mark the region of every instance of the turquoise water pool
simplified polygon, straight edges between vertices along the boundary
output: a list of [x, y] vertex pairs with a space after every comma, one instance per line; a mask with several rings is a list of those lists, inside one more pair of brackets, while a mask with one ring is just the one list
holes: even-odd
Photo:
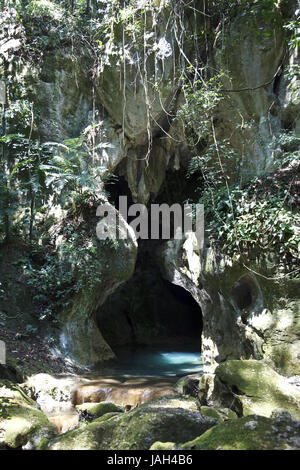
[[151, 350], [138, 348], [129, 350], [125, 349], [115, 351], [117, 359], [109, 362], [103, 367], [100, 368], [99, 372], [104, 375], [126, 376], [130, 377], [143, 376], [164, 377], [177, 376], [181, 376], [189, 374], [202, 372], [202, 363], [200, 351], [192, 351], [181, 348], [177, 350]]

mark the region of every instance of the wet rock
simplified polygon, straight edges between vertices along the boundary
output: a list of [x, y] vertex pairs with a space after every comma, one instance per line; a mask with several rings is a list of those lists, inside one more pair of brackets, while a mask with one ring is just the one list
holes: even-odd
[[54, 425], [60, 435], [66, 432], [76, 428], [79, 424], [80, 418], [74, 409], [74, 412], [69, 412], [62, 414], [48, 415], [47, 417], [50, 422]]
[[91, 403], [97, 403], [105, 401], [109, 401], [122, 406], [129, 405], [133, 407], [142, 404], [159, 397], [172, 394], [174, 393], [173, 386], [175, 382], [175, 379], [167, 378], [146, 378], [141, 377], [137, 378], [133, 378], [125, 380], [120, 378], [111, 377], [100, 380], [95, 380], [81, 386], [76, 390], [74, 399], [76, 404]]

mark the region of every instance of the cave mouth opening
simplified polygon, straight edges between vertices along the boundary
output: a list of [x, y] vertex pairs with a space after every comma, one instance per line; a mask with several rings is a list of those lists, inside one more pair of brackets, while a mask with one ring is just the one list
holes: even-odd
[[[114, 375], [129, 372], [129, 375], [185, 375], [189, 373], [198, 372], [202, 369], [201, 356], [202, 316], [201, 308], [189, 292], [183, 288], [164, 279], [159, 266], [158, 255], [163, 240], [143, 240], [139, 239], [138, 255], [134, 274], [128, 281], [117, 289], [96, 312], [96, 317], [99, 330], [117, 357], [110, 371]], [[158, 195], [151, 194], [151, 202], [160, 204], [165, 203], [171, 204], [175, 202], [184, 203], [191, 191], [191, 180], [187, 184], [185, 178], [180, 176], [178, 171], [167, 171], [165, 181]], [[134, 203], [126, 177], [118, 175], [117, 177], [108, 180], [105, 185], [109, 201], [119, 210], [119, 196], [127, 196], [129, 205]], [[121, 167], [116, 173], [124, 174]], [[128, 218], [129, 224], [132, 219]]]
[[173, 284], [163, 278], [158, 264], [156, 252], [161, 242], [156, 240], [140, 240], [136, 268], [133, 277], [107, 298], [106, 302], [98, 309], [96, 316], [98, 326], [104, 338], [119, 359], [119, 367], [135, 369], [135, 373], [153, 373], [161, 375], [183, 375], [199, 371], [201, 364], [201, 354], [202, 314], [201, 309], [190, 293], [183, 288]]

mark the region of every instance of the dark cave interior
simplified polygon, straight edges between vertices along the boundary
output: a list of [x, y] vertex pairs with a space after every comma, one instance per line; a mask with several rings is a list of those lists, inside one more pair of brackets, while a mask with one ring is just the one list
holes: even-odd
[[[201, 309], [190, 293], [183, 288], [173, 284], [164, 279], [159, 268], [158, 253], [162, 240], [140, 240], [135, 271], [131, 279], [117, 289], [98, 310], [96, 315], [98, 326], [104, 338], [113, 350], [125, 346], [150, 346], [157, 345], [169, 347], [185, 346], [196, 351], [201, 349], [202, 315]], [[191, 193], [195, 194], [198, 183], [197, 178], [188, 181], [183, 177], [186, 173], [185, 168], [178, 171], [167, 170], [165, 181], [158, 195], [152, 195], [149, 204], [154, 203], [158, 204], [167, 203], [171, 205], [175, 202], [183, 204]], [[127, 181], [123, 176], [114, 176], [106, 182], [105, 187], [110, 202], [118, 209], [119, 205], [119, 196], [127, 196], [128, 206], [134, 203]], [[127, 223], [131, 222], [130, 216]]]
[[99, 309], [97, 313], [97, 323], [105, 339], [112, 348], [131, 345], [179, 345], [185, 345], [200, 351], [202, 324], [202, 315], [200, 307], [190, 294], [183, 288], [169, 282], [163, 278], [158, 265], [156, 251], [161, 241], [151, 240], [142, 240], [139, 244], [139, 249], [136, 269], [131, 279], [114, 292]]

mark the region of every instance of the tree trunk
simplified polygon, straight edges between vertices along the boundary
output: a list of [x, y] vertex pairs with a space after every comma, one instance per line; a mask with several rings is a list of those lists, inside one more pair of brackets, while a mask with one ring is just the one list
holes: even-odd
[[[10, 204], [9, 189], [9, 185], [7, 176], [8, 174], [7, 153], [6, 144], [2, 143], [1, 171], [3, 171], [4, 185], [5, 190], [4, 199], [4, 206], [5, 210], [4, 221], [5, 241], [9, 243], [10, 237], [10, 227], [9, 210]], [[6, 104], [3, 104], [2, 128], [2, 135], [5, 136], [6, 134]], [[5, 70], [6, 72], [6, 66], [4, 66]]]
[[35, 214], [34, 212], [35, 206], [35, 195], [33, 192], [31, 198], [30, 212], [30, 216], [29, 233], [29, 242], [31, 245], [32, 241], [33, 235], [33, 230]]

